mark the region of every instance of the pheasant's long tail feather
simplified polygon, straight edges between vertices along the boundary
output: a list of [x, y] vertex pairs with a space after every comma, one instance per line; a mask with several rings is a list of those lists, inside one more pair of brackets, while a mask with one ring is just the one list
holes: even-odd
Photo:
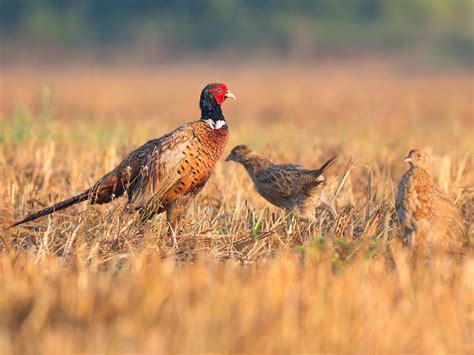
[[88, 189], [82, 193], [55, 204], [44, 209], [29, 215], [20, 221], [19, 221], [7, 228], [17, 227], [16, 226], [29, 222], [58, 211], [69, 207], [80, 202], [87, 200], [89, 197], [90, 190]]

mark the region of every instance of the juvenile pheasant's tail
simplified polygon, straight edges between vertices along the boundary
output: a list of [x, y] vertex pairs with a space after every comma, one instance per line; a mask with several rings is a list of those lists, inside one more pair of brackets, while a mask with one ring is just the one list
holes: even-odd
[[[334, 219], [337, 217], [337, 213], [336, 209], [334, 205], [334, 201], [330, 201], [327, 197], [323, 191], [321, 191], [320, 196], [320, 206], [328, 211]], [[314, 171], [318, 173], [318, 175], [317, 179], [320, 183], [325, 181], [325, 177], [322, 174], [337, 161], [337, 156], [333, 156], [333, 157], [326, 161], [320, 168], [320, 169]]]
[[321, 174], [330, 167], [337, 161], [337, 156], [333, 156], [333, 157], [326, 161], [318, 170], [320, 173]]
[[8, 228], [16, 227], [17, 226], [37, 219], [55, 212], [69, 207], [80, 202], [87, 200], [89, 197], [90, 190], [88, 189], [82, 193], [60, 202], [48, 207], [44, 209], [29, 215], [20, 221], [15, 223]]

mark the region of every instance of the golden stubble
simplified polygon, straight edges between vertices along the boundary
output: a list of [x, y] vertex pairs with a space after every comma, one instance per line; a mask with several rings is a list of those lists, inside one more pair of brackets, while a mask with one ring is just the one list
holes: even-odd
[[473, 352], [473, 290], [474, 258], [470, 249], [462, 257], [438, 255], [426, 262], [416, 262], [395, 240], [399, 228], [393, 217], [395, 188], [406, 167], [403, 158], [411, 147], [427, 150], [432, 157], [434, 177], [472, 224], [474, 171], [472, 158], [473, 144], [472, 74], [468, 73], [415, 74], [377, 66], [341, 67], [286, 66], [211, 68], [204, 65], [183, 67], [77, 66], [56, 69], [21, 66], [2, 68], [0, 155], [0, 226], [5, 227], [23, 215], [85, 189], [116, 164], [128, 152], [152, 137], [157, 137], [187, 121], [198, 118], [198, 94], [207, 82], [223, 81], [238, 99], [224, 104], [223, 108], [230, 127], [230, 139], [225, 156], [236, 144], [247, 144], [278, 162], [291, 162], [314, 168], [336, 153], [339, 162], [327, 172], [327, 195], [336, 199], [339, 215], [335, 221], [323, 212], [312, 229], [287, 217], [256, 194], [248, 177], [238, 164], [219, 162], [211, 179], [192, 206], [176, 246], [168, 241], [161, 216], [140, 228], [131, 215], [124, 213], [122, 199], [102, 207], [82, 204], [19, 228], [0, 232], [0, 353], [88, 353], [251, 352], [384, 353], [393, 352], [446, 353]]

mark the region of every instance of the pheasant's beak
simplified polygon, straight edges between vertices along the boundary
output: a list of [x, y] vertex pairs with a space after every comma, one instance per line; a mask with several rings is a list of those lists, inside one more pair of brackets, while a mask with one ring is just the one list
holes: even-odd
[[412, 160], [412, 158], [408, 156], [404, 158], [404, 161], [407, 162], [411, 162]]
[[230, 153], [228, 157], [227, 155], [227, 158], [224, 160], [227, 162], [233, 160], [232, 157], [232, 156]]
[[228, 98], [235, 100], [236, 100], [236, 97], [229, 91], [227, 91], [225, 95], [226, 100]]

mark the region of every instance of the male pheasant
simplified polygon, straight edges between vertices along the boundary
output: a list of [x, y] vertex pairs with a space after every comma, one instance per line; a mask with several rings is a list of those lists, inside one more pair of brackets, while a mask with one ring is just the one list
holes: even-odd
[[228, 90], [225, 84], [213, 83], [206, 86], [202, 91], [200, 98], [201, 119], [196, 121], [185, 124], [160, 138], [151, 140], [127, 155], [117, 167], [102, 177], [91, 187], [79, 194], [30, 215], [11, 226], [14, 227], [66, 208], [77, 203], [87, 200], [92, 204], [104, 204], [127, 193], [128, 198], [127, 210], [139, 211], [143, 222], [154, 215], [165, 212], [169, 225], [174, 229], [184, 213], [191, 199], [201, 191], [212, 173], [215, 164], [222, 154], [228, 138], [228, 128], [220, 106], [228, 98], [235, 99], [234, 95]]
[[247, 171], [253, 182], [257, 192], [265, 199], [272, 204], [293, 214], [306, 221], [315, 221], [315, 207], [322, 203], [334, 217], [336, 214], [334, 207], [326, 200], [325, 196], [322, 192], [322, 187], [325, 181], [323, 174], [336, 160], [336, 156], [325, 162], [319, 169], [313, 170], [307, 170], [300, 166], [292, 164], [273, 164], [270, 160], [250, 149], [245, 145], [239, 145], [233, 148], [226, 161], [234, 161], [241, 164]]
[[421, 248], [426, 251], [437, 250], [454, 251], [469, 243], [466, 227], [459, 211], [454, 204], [439, 188], [434, 182], [429, 173], [430, 158], [428, 154], [419, 150], [411, 150], [404, 160], [409, 163], [409, 168], [401, 179], [396, 197], [396, 210], [402, 229], [403, 241], [406, 245]]

